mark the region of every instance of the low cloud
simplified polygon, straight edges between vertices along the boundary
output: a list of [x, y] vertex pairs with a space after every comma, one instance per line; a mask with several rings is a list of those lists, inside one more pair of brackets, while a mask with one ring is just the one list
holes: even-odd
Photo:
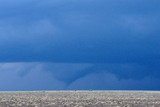
[[41, 64], [35, 63], [3, 63], [5, 64], [0, 64], [0, 90], [6, 90], [4, 91], [10, 90], [14, 91], [19, 90], [52, 90], [65, 89], [66, 85], [63, 81], [60, 81], [55, 78], [48, 72], [44, 72], [42, 69], [42, 68]]
[[119, 64], [98, 64], [100, 65], [85, 63], [78, 64], [74, 63], [42, 63], [38, 62], [36, 63], [1, 63], [0, 66], [0, 90], [56, 90], [61, 89], [66, 90], [87, 89], [92, 89], [101, 90], [106, 89], [111, 90], [116, 89], [123, 90], [121, 89], [128, 90], [126, 89], [147, 90], [156, 90], [160, 88], [160, 82], [159, 77], [155, 75], [156, 71], [146, 74], [146, 71], [142, 71], [148, 69], [144, 66], [137, 65], [135, 64], [131, 65]]
[[108, 72], [101, 72], [99, 73], [94, 73], [87, 75], [86, 76], [75, 81], [70, 85], [69, 85], [67, 89], [82, 90], [156, 90], [160, 88], [159, 86], [160, 84], [160, 79], [152, 77], [146, 77], [138, 80], [136, 79], [120, 79], [116, 77], [117, 76], [113, 74]]

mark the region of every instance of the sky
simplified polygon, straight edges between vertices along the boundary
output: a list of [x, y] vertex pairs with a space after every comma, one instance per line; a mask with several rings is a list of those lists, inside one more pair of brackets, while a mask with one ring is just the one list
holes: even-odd
[[13, 0], [0, 0], [0, 90], [3, 91], [30, 90], [160, 90], [160, 20], [160, 0]]

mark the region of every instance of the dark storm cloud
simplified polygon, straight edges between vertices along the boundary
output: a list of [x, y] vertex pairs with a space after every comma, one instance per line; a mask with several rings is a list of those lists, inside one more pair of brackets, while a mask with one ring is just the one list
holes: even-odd
[[[30, 0], [26, 1], [22, 0], [0, 0], [0, 50], [1, 74], [5, 77], [11, 77], [12, 79], [6, 83], [0, 81], [0, 85], [6, 89], [10, 90], [21, 89], [91, 89], [123, 89], [121, 86], [125, 86], [124, 89], [156, 89], [160, 89], [158, 82], [160, 81], [160, 66], [159, 68], [160, 60], [160, 23], [160, 0], [136, 0], [132, 1], [128, 0], [82, 0], [78, 1], [72, 0]], [[32, 81], [36, 81], [29, 87], [23, 87], [22, 83], [28, 85]], [[10, 64], [5, 62], [14, 62], [11, 65], [14, 72], [10, 72]], [[17, 83], [17, 86], [11, 87], [13, 83]], [[6, 78], [1, 78], [2, 81], [7, 81]], [[149, 87], [150, 83], [154, 85], [153, 87]], [[97, 81], [93, 87], [93, 81]], [[26, 62], [24, 63], [18, 63], [15, 62]], [[33, 62], [40, 62], [38, 64]], [[96, 79], [101, 78], [99, 81]], [[39, 83], [37, 87], [35, 85]]]
[[159, 48], [160, 44], [159, 43], [160, 38], [158, 35], [160, 34], [159, 29], [160, 15], [158, 14], [160, 9], [159, 6], [159, 1], [140, 1], [116, 0], [112, 1], [110, 0], [106, 1], [104, 0], [96, 1], [92, 0], [86, 1], [72, 1], [74, 0], [66, 1], [63, 0], [59, 1], [38, 1], [34, 0], [26, 1], [18, 1], [18, 0], [12, 3], [6, 1], [1, 1], [3, 5], [0, 14], [0, 34], [1, 32], [0, 41], [0, 51], [1, 49], [0, 58], [0, 62], [11, 61], [40, 61], [63, 62], [81, 62], [83, 63], [88, 62], [92, 63], [103, 62], [109, 62], [120, 63], [135, 62], [142, 63], [146, 62], [150, 63], [159, 62], [159, 57], [160, 53]]

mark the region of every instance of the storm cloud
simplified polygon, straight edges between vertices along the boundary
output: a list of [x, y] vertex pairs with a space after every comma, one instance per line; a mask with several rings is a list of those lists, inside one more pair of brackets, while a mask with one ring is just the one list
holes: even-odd
[[[159, 68], [160, 60], [160, 23], [160, 1], [156, 0], [136, 0], [132, 1], [128, 0], [83, 0], [79, 1], [71, 0], [26, 0], [28, 1], [20, 0], [0, 0], [0, 58], [1, 66], [0, 71], [2, 76], [1, 81], [6, 81], [0, 83], [4, 90], [29, 89], [86, 89], [124, 89], [120, 86], [125, 86], [125, 89], [160, 89], [158, 82], [154, 81], [160, 81], [160, 66]], [[26, 85], [30, 83], [31, 85], [27, 87], [20, 85], [24, 83]], [[93, 81], [97, 81], [94, 86], [90, 86]], [[40, 81], [42, 83], [41, 87], [36, 85], [40, 84]], [[147, 87], [151, 84], [155, 85], [152, 87]], [[7, 77], [11, 78], [7, 83]], [[99, 81], [96, 79], [102, 77]], [[17, 82], [17, 86], [13, 86]], [[139, 84], [137, 87], [134, 85]], [[103, 87], [103, 82], [105, 82]], [[117, 85], [113, 87], [116, 83]]]
[[159, 43], [160, 38], [159, 35], [160, 34], [159, 29], [160, 27], [158, 23], [160, 22], [159, 7], [159, 1], [152, 1], [148, 0], [142, 1], [134, 0], [136, 1], [121, 0], [107, 1], [103, 0], [97, 1], [92, 0], [86, 1], [72, 1], [74, 0], [66, 1], [63, 0], [59, 1], [38, 1], [34, 0], [26, 1], [21, 1], [17, 0], [12, 3], [8, 0], [9, 1], [0, 1], [5, 4], [1, 6], [0, 19], [0, 51], [1, 49], [0, 58], [0, 62], [11, 61], [35, 61], [33, 62], [39, 61], [64, 62], [81, 62], [83, 63], [88, 62], [92, 63], [101, 62], [112, 62], [116, 63], [118, 62], [122, 63], [131, 62], [142, 62], [140, 63], [149, 62], [154, 63], [155, 61], [159, 63], [159, 57], [160, 53], [159, 48], [160, 44]]

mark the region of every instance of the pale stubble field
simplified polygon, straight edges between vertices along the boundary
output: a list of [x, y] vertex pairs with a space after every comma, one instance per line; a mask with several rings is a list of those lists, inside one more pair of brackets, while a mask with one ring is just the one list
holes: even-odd
[[40, 91], [24, 92], [20, 92], [16, 91], [18, 92], [0, 92], [0, 107], [160, 107], [160, 92], [156, 91]]

